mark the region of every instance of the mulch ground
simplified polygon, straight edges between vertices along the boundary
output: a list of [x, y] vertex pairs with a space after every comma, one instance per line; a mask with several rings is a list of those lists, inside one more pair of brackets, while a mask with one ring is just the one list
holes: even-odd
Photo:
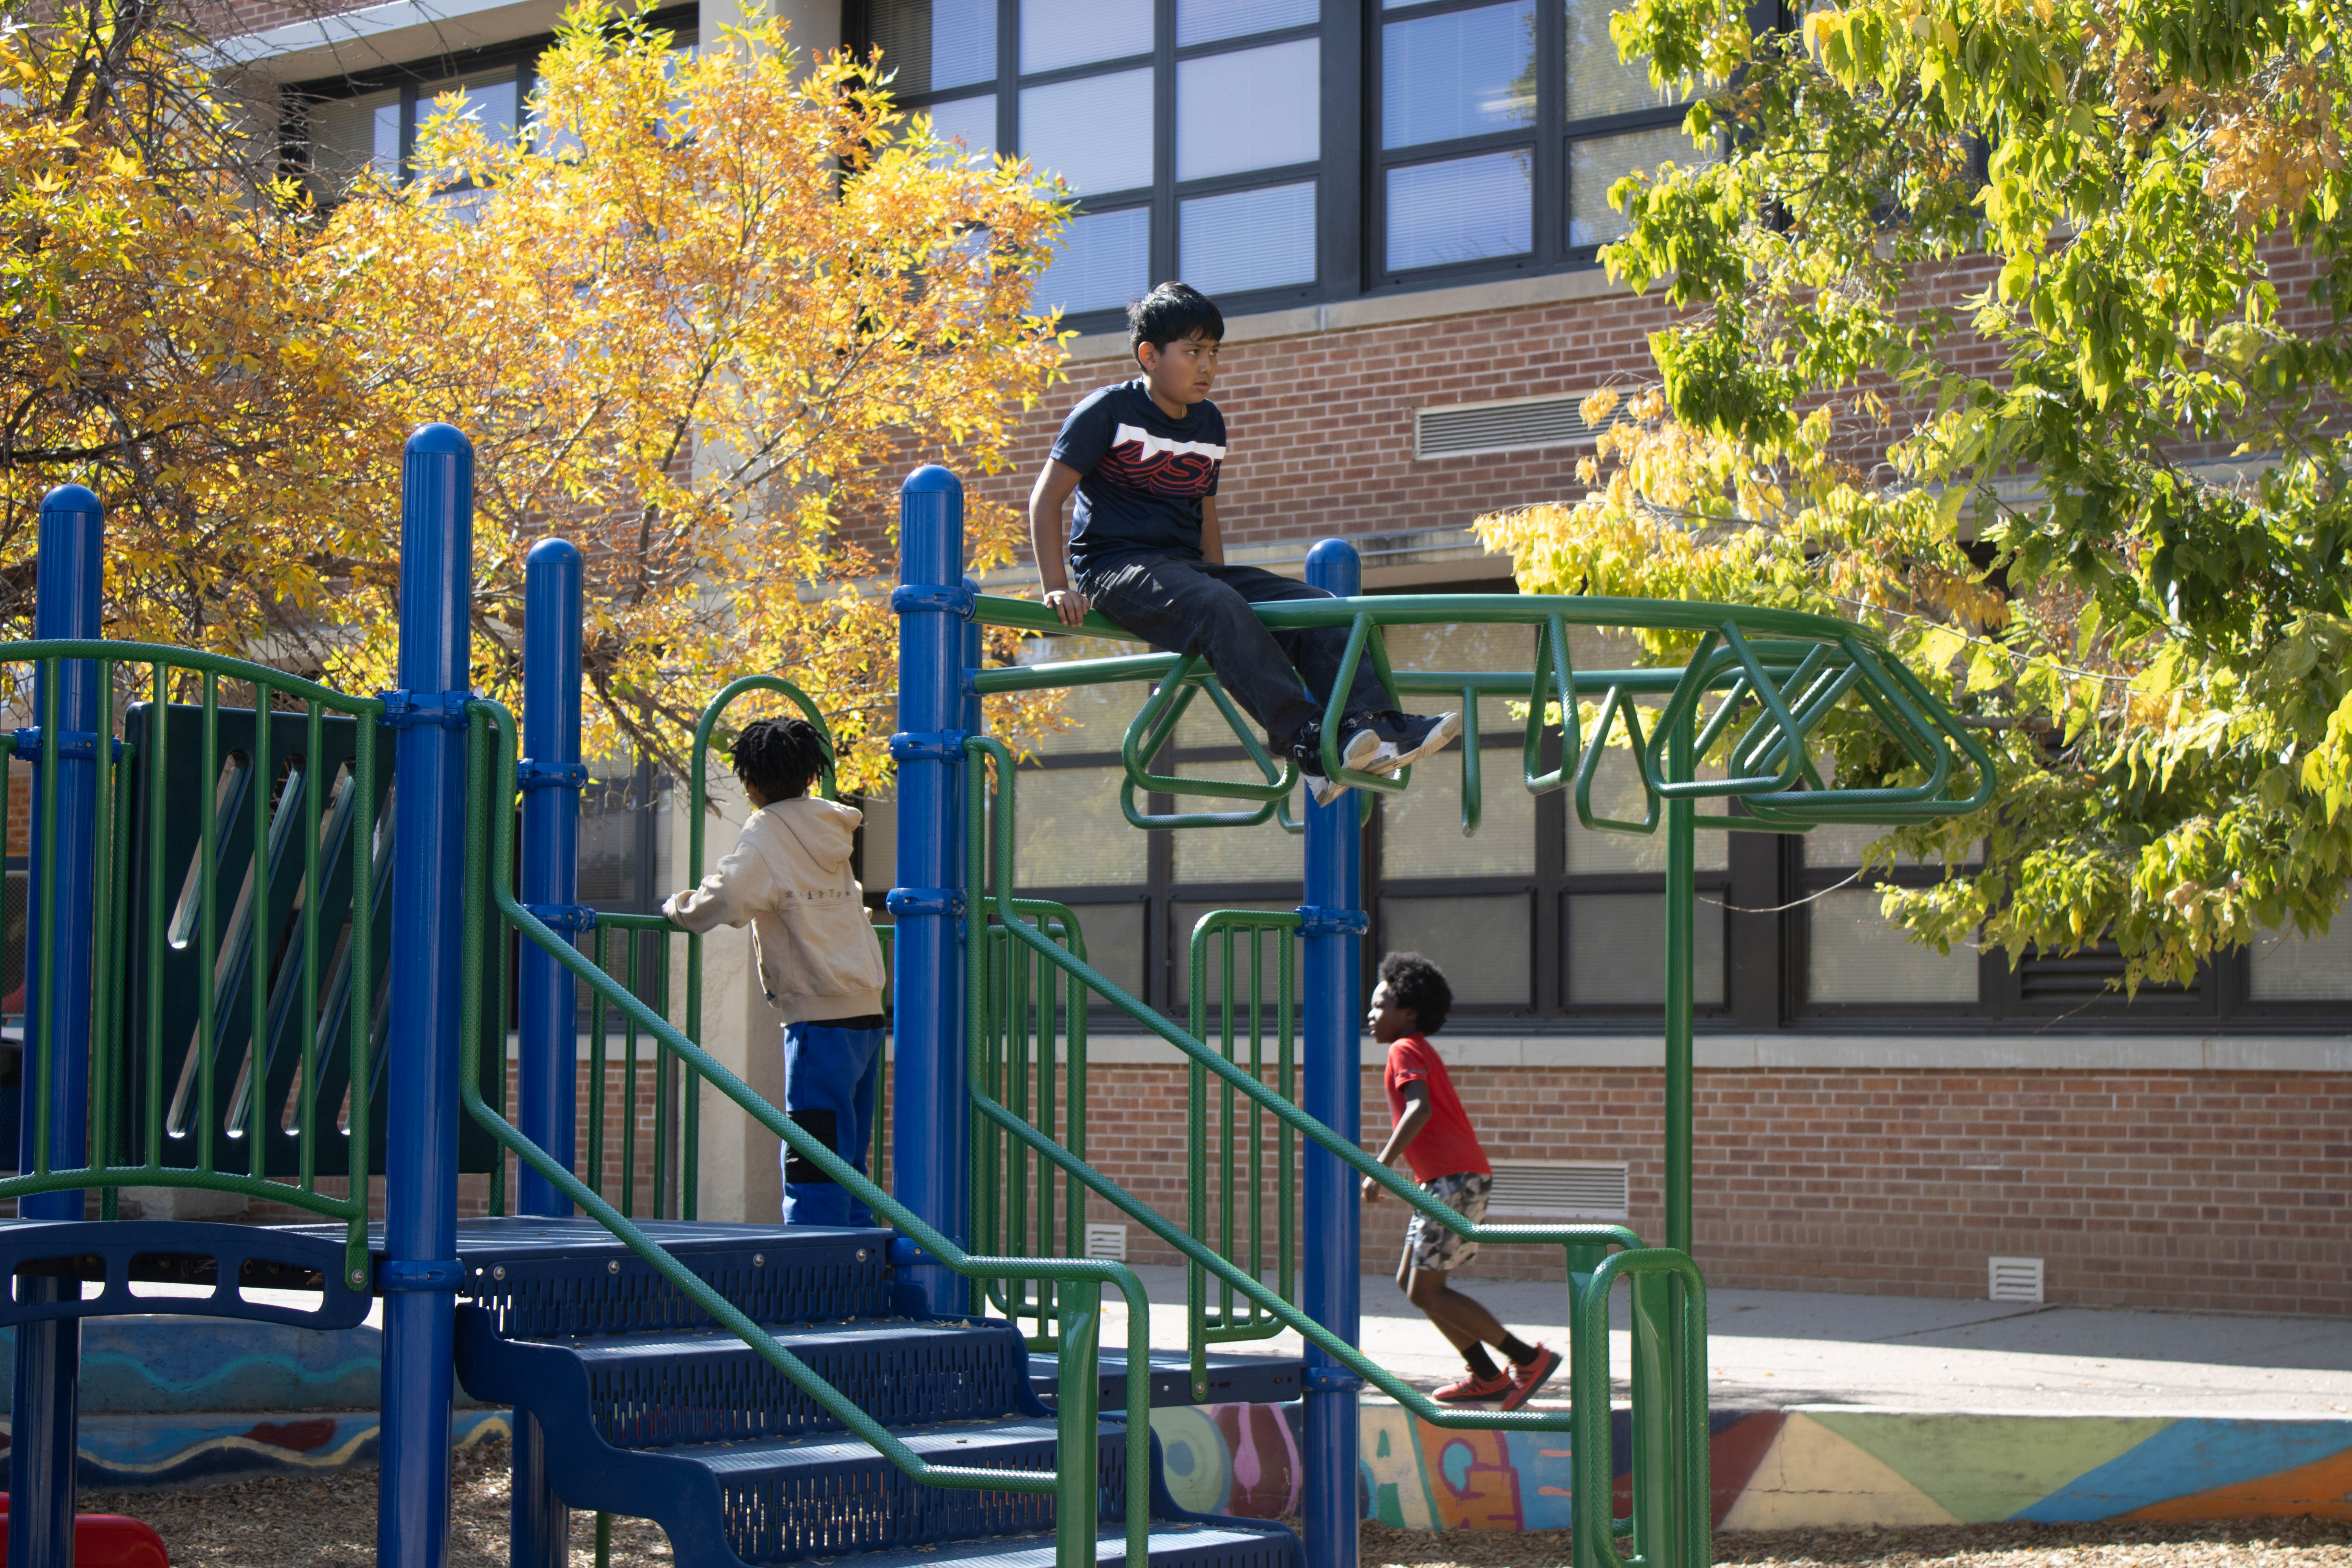
[[[1717, 1535], [1715, 1563], [1759, 1568], [2352, 1568], [2352, 1523], [2295, 1518], [2190, 1525], [2022, 1524]], [[329, 1479], [270, 1479], [171, 1491], [85, 1493], [81, 1511], [125, 1513], [145, 1521], [162, 1534], [176, 1568], [373, 1568], [377, 1480], [373, 1469], [355, 1469]], [[1570, 1560], [1566, 1531], [1459, 1531], [1433, 1534], [1366, 1524], [1359, 1538], [1362, 1568], [1556, 1568]], [[507, 1447], [492, 1442], [460, 1455], [455, 1466], [451, 1568], [507, 1568], [508, 1494]], [[614, 1520], [610, 1568], [671, 1568], [674, 1559], [659, 1529], [640, 1521]], [[574, 1515], [572, 1568], [593, 1568], [592, 1520]]]

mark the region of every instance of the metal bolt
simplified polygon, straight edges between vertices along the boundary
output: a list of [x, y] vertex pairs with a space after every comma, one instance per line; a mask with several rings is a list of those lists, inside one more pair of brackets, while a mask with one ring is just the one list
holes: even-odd
[[867, 1249], [861, 1247], [856, 1252], [856, 1260], [861, 1263], [866, 1262], [868, 1258]]
[[764, 1253], [754, 1253], [753, 1263], [755, 1268], [764, 1268]]
[[493, 1268], [491, 1271], [493, 1279], [504, 1280], [506, 1275], [506, 1269], [503, 1264]]
[[617, 1275], [620, 1271], [621, 1266], [617, 1259], [608, 1260], [607, 1268], [608, 1274]]

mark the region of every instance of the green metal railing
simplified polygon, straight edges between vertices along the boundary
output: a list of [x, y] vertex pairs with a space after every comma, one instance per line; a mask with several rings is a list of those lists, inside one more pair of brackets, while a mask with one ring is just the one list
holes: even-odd
[[[1410, 774], [1371, 775], [1340, 768], [1337, 755], [1343, 700], [1359, 664], [1368, 656], [1390, 692], [1460, 695], [1468, 729], [1462, 750], [1465, 830], [1474, 830], [1481, 814], [1483, 782], [1475, 737], [1476, 695], [1514, 695], [1527, 701], [1522, 784], [1537, 794], [1571, 785], [1608, 735], [1609, 710], [1589, 735], [1577, 721], [1579, 696], [1617, 700], [1661, 693], [1669, 700], [1653, 732], [1634, 752], [1654, 817], [1649, 826], [1605, 823], [1591, 816], [1589, 773], [1579, 803], [1589, 826], [1654, 831], [1657, 802], [1738, 797], [1747, 816], [1701, 817], [1697, 825], [1801, 833], [1820, 823], [1895, 823], [1968, 814], [1989, 803], [1997, 779], [1990, 753], [1866, 628], [1811, 614], [1719, 605], [1580, 596], [1429, 595], [1290, 601], [1256, 607], [1269, 628], [1346, 627], [1349, 640], [1323, 720], [1325, 776], [1373, 792], [1403, 789]], [[1130, 798], [1135, 788], [1264, 803], [1260, 814], [1197, 813], [1134, 819], [1164, 828], [1263, 822], [1291, 783], [1253, 749], [1266, 783], [1189, 779], [1149, 773], [1147, 760], [1168, 740], [1199, 676], [1193, 661], [1158, 653], [981, 671], [973, 681], [978, 694], [1151, 680], [1160, 684], [1131, 722], [1122, 750]], [[1528, 672], [1394, 672], [1380, 629], [1391, 625], [1528, 625], [1535, 632], [1534, 663]], [[1807, 744], [1851, 695], [1894, 737], [1918, 781], [1841, 787], [1823, 781]], [[1568, 628], [1578, 626], [1675, 632], [1695, 639], [1695, 650], [1681, 667], [1576, 671]], [[987, 625], [1052, 633], [1067, 631], [1046, 606], [1027, 601], [980, 595], [973, 617]], [[1677, 774], [1664, 752], [1668, 736], [1697, 726], [1689, 768]], [[1562, 761], [1547, 770], [1539, 759], [1549, 714], [1560, 715]], [[1092, 612], [1081, 630], [1128, 643], [1144, 640]], [[1213, 698], [1246, 744], [1255, 738], [1213, 684]], [[1976, 778], [1969, 794], [1949, 793], [1962, 762]], [[1728, 777], [1699, 777], [1701, 768], [1726, 762]], [[1698, 712], [1708, 694], [1720, 694], [1712, 712]]]
[[[965, 745], [976, 767], [967, 798], [968, 889], [975, 919], [987, 910], [1009, 936], [1286, 1127], [1339, 1158], [1433, 1222], [1481, 1243], [1558, 1245], [1563, 1249], [1571, 1312], [1571, 1388], [1601, 1392], [1571, 1402], [1570, 1411], [1486, 1411], [1441, 1405], [1310, 1318], [1250, 1271], [1215, 1251], [999, 1101], [975, 1079], [972, 1099], [981, 1114], [1269, 1318], [1304, 1339], [1431, 1425], [1454, 1429], [1530, 1429], [1570, 1433], [1580, 1496], [1609, 1498], [1612, 1485], [1608, 1370], [1607, 1292], [1622, 1278], [1634, 1289], [1634, 1515], [1620, 1527], [1606, 1508], [1578, 1510], [1576, 1534], [1578, 1568], [1634, 1562], [1654, 1568], [1690, 1568], [1706, 1561], [1707, 1535], [1704, 1284], [1694, 1263], [1680, 1250], [1645, 1247], [1631, 1230], [1615, 1225], [1475, 1225], [1283, 1098], [1215, 1048], [1163, 1018], [1022, 916], [1012, 892], [1017, 826], [1013, 754], [1003, 742], [974, 736]], [[975, 1037], [987, 1028], [992, 1003], [985, 990], [992, 966], [968, 965], [968, 1025]], [[992, 763], [995, 782], [992, 811], [982, 778]], [[1630, 1535], [1633, 1556], [1618, 1552], [1618, 1534]]]
[[[1280, 1299], [1296, 1308], [1297, 1226], [1297, 1129], [1238, 1093], [1231, 1079], [1219, 1079], [1215, 1121], [1210, 1115], [1206, 1064], [1195, 1058], [1188, 1063], [1188, 1120], [1196, 1135], [1188, 1139], [1188, 1230], [1197, 1243], [1210, 1241], [1210, 1208], [1214, 1196], [1217, 1253], [1262, 1280], [1268, 1272], [1265, 1215], [1269, 1182], [1275, 1208], [1274, 1289]], [[1202, 916], [1192, 932], [1190, 956], [1190, 1031], [1201, 1041], [1213, 1039], [1223, 1062], [1272, 1089], [1285, 1103], [1297, 1103], [1297, 953], [1294, 942], [1302, 922], [1297, 913], [1222, 910]], [[1188, 1347], [1194, 1389], [1205, 1394], [1207, 1345], [1275, 1337], [1284, 1330], [1280, 1319], [1220, 1280], [1215, 1303], [1209, 1300], [1207, 1270], [1188, 1261]], [[1248, 986], [1236, 997], [1236, 938], [1246, 941]], [[1216, 1033], [1208, 1028], [1213, 952], [1216, 962]], [[1266, 1008], [1266, 942], [1273, 943], [1274, 1005]], [[1236, 1148], [1245, 1141], [1248, 1156], [1244, 1169]], [[1246, 1212], [1247, 1231], [1237, 1235], [1237, 1219]], [[1266, 1059], [1269, 1026], [1275, 1055]]]
[[[1086, 1141], [1086, 1005], [1083, 987], [1070, 981], [1057, 1011], [1055, 969], [998, 924], [990, 923], [971, 961], [987, 971], [980, 984], [992, 1005], [970, 1040], [971, 1081], [1035, 1132], [1084, 1157]], [[1082, 1257], [1086, 1217], [1085, 1190], [1045, 1159], [1034, 1161], [1028, 1142], [997, 1126], [974, 1108], [972, 1132], [972, 1216], [976, 1244], [1009, 1255]], [[1003, 1283], [990, 1284], [982, 1300], [1012, 1320], [1029, 1320], [1032, 1348], [1057, 1349], [1057, 1314], [1052, 1281], [1038, 1281], [1034, 1290], [1013, 1291]], [[1083, 959], [1087, 952], [1076, 918], [1066, 906], [1044, 900], [1015, 900], [1014, 917], [1041, 929], [1045, 939]], [[1066, 1055], [1057, 1052], [1056, 1040], [1066, 1041]]]
[[[69, 1170], [51, 1164], [51, 1088], [59, 1067], [52, 1007], [37, 1009], [22, 1089], [37, 1108], [27, 1169], [0, 1182], [0, 1200], [54, 1191], [96, 1188], [110, 1220], [122, 1186], [196, 1188], [283, 1203], [345, 1225], [345, 1283], [370, 1289], [367, 1223], [377, 966], [375, 911], [386, 828], [379, 823], [378, 699], [352, 696], [250, 662], [164, 646], [92, 639], [0, 643], [0, 664], [41, 671], [37, 766], [55, 779], [63, 745], [89, 746], [95, 774], [95, 933], [89, 1163]], [[89, 660], [108, 716], [98, 737], [63, 737], [57, 714], [63, 665]], [[31, 970], [57, 973], [56, 879], [44, 878], [28, 921]], [[30, 831], [37, 859], [57, 865], [58, 790], [46, 789]], [[349, 918], [328, 929], [321, 911], [329, 883], [350, 888]], [[163, 984], [169, 958], [194, 992], [182, 1013]], [[174, 764], [175, 726], [195, 724], [194, 760]], [[253, 710], [223, 710], [223, 683], [246, 687]], [[239, 748], [223, 753], [224, 720], [250, 727]], [[291, 893], [278, 872], [287, 856], [299, 857]], [[0, 800], [10, 787], [8, 749], [0, 746]], [[118, 741], [114, 729], [137, 714], [136, 737]], [[180, 815], [189, 802], [197, 818], [192, 835]], [[289, 726], [300, 736], [292, 747], [278, 743]], [[325, 768], [345, 739], [346, 757]]]
[[[514, 798], [515, 721], [503, 705], [478, 699], [469, 704], [467, 863], [476, 873], [466, 901], [465, 1026], [460, 1039], [462, 1097], [467, 1114], [517, 1159], [529, 1165], [851, 1432], [919, 1482], [957, 1489], [1055, 1494], [1057, 1568], [1088, 1568], [1096, 1560], [1098, 1344], [1101, 1287], [1115, 1284], [1128, 1303], [1130, 1365], [1148, 1364], [1149, 1308], [1140, 1281], [1125, 1265], [1103, 1260], [974, 1256], [955, 1246], [759, 1096], [724, 1066], [523, 907], [512, 894], [513, 813], [500, 805]], [[510, 1125], [478, 1092], [486, 930], [495, 919], [552, 955], [610, 1006], [622, 1012], [699, 1082], [708, 1084], [883, 1217], [933, 1260], [971, 1279], [1051, 1280], [1055, 1284], [1060, 1350], [1056, 1469], [1051, 1473], [995, 1471], [931, 1464], [915, 1453], [659, 1245], [596, 1190]], [[1150, 1467], [1132, 1462], [1127, 1468], [1126, 1549], [1131, 1563], [1147, 1560]], [[1129, 1378], [1126, 1416], [1131, 1438], [1149, 1432], [1149, 1379]]]

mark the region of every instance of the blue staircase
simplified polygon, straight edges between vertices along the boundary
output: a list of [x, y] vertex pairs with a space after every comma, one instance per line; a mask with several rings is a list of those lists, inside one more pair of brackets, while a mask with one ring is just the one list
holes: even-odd
[[[965, 1562], [999, 1568], [1054, 1568], [1052, 1495], [946, 1489], [917, 1483], [824, 1412], [593, 1221], [517, 1218], [464, 1223], [458, 1250], [467, 1276], [457, 1316], [457, 1370], [467, 1392], [537, 1421], [553, 1488], [570, 1507], [651, 1519], [664, 1529], [681, 1564], [729, 1566], [855, 1558], [860, 1568]], [[886, 1231], [640, 1221], [645, 1231], [927, 1460], [971, 1468], [1045, 1472], [1055, 1468], [1055, 1420], [1032, 1389], [1030, 1354], [1019, 1331], [1003, 1321], [909, 1316], [894, 1299]], [[1153, 1568], [1300, 1568], [1297, 1539], [1276, 1524], [1188, 1515], [1167, 1497], [1153, 1452]], [[1129, 1442], [1123, 1419], [1101, 1423], [1097, 1495], [1103, 1521], [1123, 1520]], [[1103, 1563], [1125, 1557], [1124, 1535], [1105, 1528], [1097, 1551]]]

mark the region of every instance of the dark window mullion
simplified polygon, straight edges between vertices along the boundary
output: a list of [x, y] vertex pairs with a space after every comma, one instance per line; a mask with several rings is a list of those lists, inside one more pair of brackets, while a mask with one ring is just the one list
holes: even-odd
[[1533, 147], [1533, 132], [1521, 127], [1471, 136], [1381, 150], [1377, 157], [1383, 174], [1390, 168], [1443, 162], [1480, 153]]
[[1561, 132], [1564, 123], [1566, 58], [1564, 16], [1566, 0], [1537, 0], [1537, 36], [1534, 64], [1537, 84], [1536, 135], [1531, 189], [1534, 247], [1538, 262], [1561, 260], [1568, 253], [1567, 153]]
[[1183, 61], [1318, 37], [1321, 30], [1321, 24], [1308, 23], [1284, 28], [1217, 39], [1174, 48], [1173, 58]]
[[1180, 278], [1179, 252], [1173, 190], [1176, 151], [1175, 0], [1154, 0], [1156, 49], [1153, 54], [1154, 182], [1149, 275], [1143, 281], [1147, 289], [1159, 280]]
[[1004, 153], [1017, 155], [1019, 143], [1018, 99], [1019, 0], [999, 0], [997, 39], [998, 70], [995, 79], [997, 100], [998, 149]]
[[1319, 177], [1320, 166], [1315, 163], [1296, 163], [1205, 177], [1175, 184], [1173, 194], [1177, 200], [1243, 190], [1293, 184]]
[[1318, 281], [1326, 297], [1349, 298], [1360, 292], [1366, 275], [1369, 207], [1362, 150], [1369, 144], [1366, 108], [1374, 95], [1368, 89], [1370, 53], [1366, 44], [1365, 5], [1348, 0], [1323, 0], [1320, 56], [1321, 89], [1320, 133], [1322, 171], [1317, 196]]

